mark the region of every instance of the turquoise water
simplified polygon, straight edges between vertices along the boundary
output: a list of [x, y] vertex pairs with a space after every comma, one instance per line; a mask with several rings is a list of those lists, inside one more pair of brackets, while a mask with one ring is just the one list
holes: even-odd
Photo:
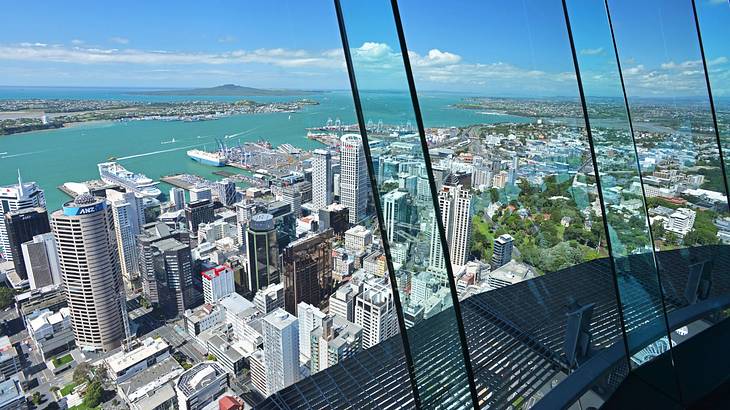
[[[275, 113], [233, 116], [216, 120], [195, 122], [165, 121], [144, 121], [89, 123], [62, 129], [33, 132], [0, 137], [0, 156], [0, 186], [16, 181], [16, 169], [20, 169], [25, 180], [38, 182], [45, 191], [49, 209], [56, 209], [69, 198], [56, 187], [70, 181], [80, 181], [98, 178], [97, 164], [113, 156], [129, 170], [143, 173], [154, 180], [173, 173], [192, 173], [211, 179], [220, 178], [212, 174], [217, 168], [201, 165], [187, 158], [185, 151], [195, 147], [216, 149], [214, 138], [226, 135], [241, 133], [238, 137], [226, 140], [228, 144], [265, 139], [275, 146], [285, 143], [310, 150], [321, 145], [317, 142], [307, 139], [305, 128], [324, 125], [328, 119], [340, 119], [344, 125], [356, 122], [350, 91], [334, 91], [305, 97], [319, 101], [318, 106], [309, 106], [297, 113]], [[426, 127], [457, 126], [479, 123], [492, 123], [506, 121], [528, 121], [518, 117], [485, 115], [474, 111], [456, 109], [449, 106], [461, 100], [461, 96], [444, 93], [422, 94], [420, 101]], [[8, 88], [0, 88], [0, 99], [25, 98], [108, 99], [142, 101], [161, 101], [186, 100], [190, 97], [148, 96], [129, 95], [129, 90], [116, 89]], [[381, 92], [360, 93], [367, 111], [366, 120], [400, 125], [412, 120], [409, 95]], [[297, 97], [250, 97], [258, 101], [289, 100]], [[241, 98], [221, 97], [195, 97], [199, 99], [233, 100]], [[160, 144], [175, 137], [176, 144]], [[160, 187], [165, 193], [170, 187], [161, 183]]]

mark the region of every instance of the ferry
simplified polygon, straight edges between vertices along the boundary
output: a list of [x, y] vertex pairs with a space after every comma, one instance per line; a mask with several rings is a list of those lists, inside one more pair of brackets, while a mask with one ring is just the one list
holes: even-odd
[[193, 160], [202, 164], [207, 165], [218, 167], [226, 166], [227, 162], [226, 157], [223, 153], [219, 152], [209, 152], [197, 149], [187, 150], [187, 155]]
[[158, 197], [162, 192], [156, 187], [157, 183], [143, 174], [130, 172], [121, 165], [116, 162], [106, 162], [98, 164], [98, 167], [101, 179], [106, 183], [118, 185], [131, 192], [135, 192], [146, 197]]

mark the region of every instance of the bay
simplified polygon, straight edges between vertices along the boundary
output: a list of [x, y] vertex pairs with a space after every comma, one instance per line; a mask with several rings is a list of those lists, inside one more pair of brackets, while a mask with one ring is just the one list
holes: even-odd
[[[308, 150], [320, 147], [320, 143], [306, 138], [306, 128], [322, 126], [330, 119], [339, 119], [344, 125], [356, 122], [351, 92], [347, 91], [331, 91], [304, 97], [320, 102], [295, 113], [272, 113], [240, 115], [213, 120], [193, 122], [152, 120], [77, 124], [66, 128], [0, 136], [0, 157], [0, 185], [12, 184], [17, 180], [17, 169], [20, 169], [24, 180], [37, 182], [45, 191], [49, 210], [58, 209], [69, 197], [56, 188], [66, 182], [78, 182], [98, 178], [97, 164], [114, 157], [130, 171], [143, 173], [156, 180], [163, 176], [178, 173], [196, 174], [212, 180], [221, 178], [211, 173], [220, 169], [199, 164], [187, 158], [186, 151], [192, 148], [216, 149], [215, 138], [233, 134], [240, 134], [224, 141], [229, 145], [264, 140], [275, 146], [286, 143]], [[519, 117], [483, 114], [476, 111], [453, 108], [465, 96], [448, 93], [421, 93], [419, 100], [426, 127], [461, 126], [482, 123], [511, 122], [524, 122], [532, 120]], [[40, 98], [143, 101], [188, 101], [191, 97], [173, 96], [147, 96], [133, 95], [129, 89], [18, 87], [1, 87], [0, 99]], [[366, 121], [397, 125], [411, 124], [414, 128], [410, 96], [402, 92], [361, 92]], [[294, 100], [301, 97], [258, 97], [249, 98], [261, 102]], [[246, 97], [195, 97], [196, 100], [236, 101]], [[160, 183], [160, 189], [165, 193], [171, 186]], [[173, 138], [177, 141], [171, 145], [162, 143]], [[227, 171], [238, 172], [235, 168], [228, 167]]]

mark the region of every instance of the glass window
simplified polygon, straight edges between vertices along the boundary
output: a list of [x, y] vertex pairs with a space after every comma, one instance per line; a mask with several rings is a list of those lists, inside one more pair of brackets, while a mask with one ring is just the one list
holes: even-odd
[[[457, 218], [466, 223], [458, 233], [466, 241], [469, 235], [469, 225], [471, 194], [455, 189], [445, 195], [436, 195], [429, 173], [428, 153], [424, 152], [423, 135], [416, 101], [411, 93], [391, 2], [385, 1], [370, 2], [342, 1], [342, 19], [351, 58], [351, 76], [356, 92], [356, 105], [360, 111], [360, 133], [343, 136], [342, 145], [363, 148], [368, 158], [380, 228], [387, 239], [386, 253], [392, 266], [393, 284], [398, 290], [398, 308], [406, 329], [407, 356], [420, 405], [426, 407], [441, 406], [472, 407], [472, 399], [461, 328], [454, 304], [456, 297], [451, 266], [453, 255], [449, 255], [440, 231], [450, 225], [444, 222]], [[442, 210], [440, 220], [435, 205], [446, 200], [451, 208]]]

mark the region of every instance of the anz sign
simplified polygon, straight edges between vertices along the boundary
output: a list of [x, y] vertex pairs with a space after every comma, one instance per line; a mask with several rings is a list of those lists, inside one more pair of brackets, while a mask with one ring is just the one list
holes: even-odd
[[96, 204], [82, 207], [63, 207], [63, 211], [64, 215], [69, 216], [74, 216], [85, 215], [95, 213], [105, 209], [106, 205], [106, 201], [102, 201]]

